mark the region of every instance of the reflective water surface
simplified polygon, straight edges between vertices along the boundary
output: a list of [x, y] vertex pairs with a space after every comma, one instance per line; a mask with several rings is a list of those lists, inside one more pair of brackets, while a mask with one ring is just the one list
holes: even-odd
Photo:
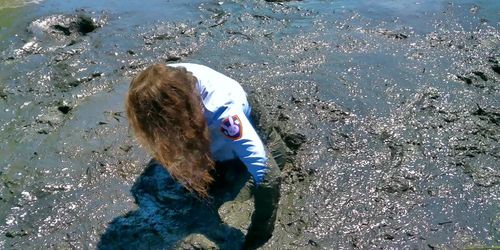
[[[236, 79], [253, 95], [259, 95], [279, 133], [292, 152], [283, 171], [282, 199], [275, 233], [264, 249], [435, 248], [454, 248], [499, 245], [498, 222], [500, 113], [499, 83], [500, 77], [500, 2], [491, 0], [431, 1], [327, 1], [317, 0], [274, 3], [262, 1], [73, 1], [48, 0], [36, 2], [0, 1], [0, 141], [0, 248], [21, 249], [32, 247], [65, 248], [96, 248], [104, 232], [118, 230], [114, 225], [130, 225], [150, 233], [144, 235], [128, 230], [135, 243], [150, 242], [154, 246], [177, 239], [180, 234], [170, 217], [183, 213], [160, 202], [169, 193], [153, 194], [149, 206], [137, 208], [130, 190], [138, 181], [149, 158], [131, 137], [123, 110], [123, 97], [133, 74], [152, 63], [181, 61], [203, 63]], [[225, 222], [244, 232], [251, 209], [251, 201], [235, 201], [218, 209]], [[193, 234], [177, 245], [181, 249], [212, 246], [210, 240]], [[240, 232], [215, 229], [220, 241], [237, 242]], [[188, 209], [190, 204], [180, 201]]]

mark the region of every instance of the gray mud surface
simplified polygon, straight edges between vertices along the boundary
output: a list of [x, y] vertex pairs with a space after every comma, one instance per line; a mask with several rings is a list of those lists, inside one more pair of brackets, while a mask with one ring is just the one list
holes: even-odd
[[[288, 153], [282, 172], [284, 180], [275, 233], [263, 249], [340, 249], [407, 248], [416, 249], [459, 248], [500, 245], [499, 183], [500, 179], [500, 4], [495, 1], [331, 1], [129, 1], [125, 4], [109, 1], [46, 1], [21, 7], [0, 9], [4, 17], [17, 16], [8, 21], [0, 20], [0, 249], [107, 249], [122, 248], [233, 249], [241, 242], [252, 211], [252, 200], [241, 196], [220, 206], [204, 203], [186, 194], [160, 169], [144, 169], [149, 158], [133, 138], [124, 115], [123, 99], [132, 75], [154, 62], [191, 62], [205, 64], [239, 81], [249, 93], [260, 97], [269, 126], [273, 126], [285, 145]], [[227, 224], [217, 221], [219, 214]]]

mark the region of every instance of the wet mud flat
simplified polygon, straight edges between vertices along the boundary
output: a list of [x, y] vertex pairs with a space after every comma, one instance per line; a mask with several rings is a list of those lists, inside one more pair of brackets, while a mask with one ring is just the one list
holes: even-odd
[[[282, 197], [274, 235], [262, 249], [453, 248], [499, 245], [499, 217], [500, 66], [499, 4], [473, 1], [404, 3], [385, 1], [371, 4], [346, 2], [304, 1], [271, 2], [197, 1], [186, 3], [154, 2], [143, 7], [152, 11], [146, 18], [135, 7], [138, 3], [131, 0], [129, 8], [96, 3], [85, 5], [69, 2], [66, 7], [55, 7], [58, 0], [25, 7], [31, 10], [19, 23], [17, 35], [2, 43], [0, 77], [0, 172], [0, 248], [10, 249], [41, 248], [59, 249], [116, 248], [125, 242], [135, 248], [230, 249], [240, 242], [252, 211], [252, 201], [248, 197], [228, 202], [211, 212], [197, 214], [192, 211], [211, 211], [195, 200], [181, 196], [164, 172], [144, 168], [149, 158], [132, 138], [123, 111], [123, 97], [133, 74], [154, 62], [191, 62], [205, 64], [239, 81], [264, 107], [263, 121], [284, 144]], [[206, 225], [203, 232], [185, 226], [194, 220]], [[221, 225], [216, 219], [219, 214], [228, 225]]]

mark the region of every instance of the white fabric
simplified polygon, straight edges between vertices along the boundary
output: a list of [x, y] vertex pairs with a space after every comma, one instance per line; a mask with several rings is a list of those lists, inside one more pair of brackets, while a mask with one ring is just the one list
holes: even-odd
[[[212, 158], [216, 161], [221, 161], [239, 158], [245, 165], [257, 184], [261, 182], [267, 171], [267, 160], [264, 145], [249, 121], [250, 109], [245, 92], [238, 82], [208, 67], [202, 65], [187, 63], [167, 64], [171, 67], [183, 67], [192, 73], [198, 80], [196, 87], [202, 99], [204, 108], [204, 113], [210, 134]], [[241, 138], [235, 139], [225, 136], [221, 128], [225, 119], [235, 116], [236, 114], [241, 122]]]

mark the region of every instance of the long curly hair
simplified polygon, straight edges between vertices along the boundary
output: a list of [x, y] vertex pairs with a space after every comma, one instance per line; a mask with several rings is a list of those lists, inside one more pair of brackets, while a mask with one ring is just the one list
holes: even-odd
[[182, 67], [169, 67], [163, 64], [154, 64], [138, 74], [131, 82], [126, 99], [126, 110], [129, 123], [140, 143], [147, 148], [154, 157], [169, 171], [172, 176], [189, 190], [204, 198], [208, 197], [208, 189], [213, 180], [210, 172], [214, 167], [214, 163], [211, 159], [209, 133], [202, 109], [202, 103], [199, 95], [196, 91], [196, 84], [197, 80], [193, 74]]

